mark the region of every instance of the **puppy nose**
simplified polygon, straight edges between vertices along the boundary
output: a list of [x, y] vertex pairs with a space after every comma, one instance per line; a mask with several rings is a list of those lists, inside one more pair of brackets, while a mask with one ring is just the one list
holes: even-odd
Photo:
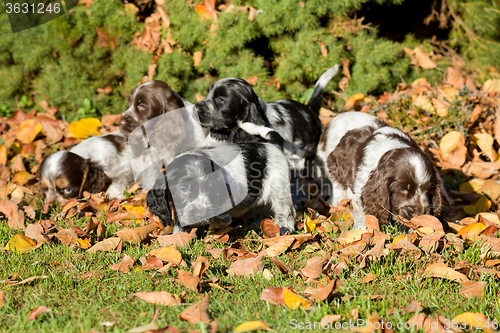
[[126, 122], [126, 121], [122, 116], [119, 120], [119, 126], [125, 126]]

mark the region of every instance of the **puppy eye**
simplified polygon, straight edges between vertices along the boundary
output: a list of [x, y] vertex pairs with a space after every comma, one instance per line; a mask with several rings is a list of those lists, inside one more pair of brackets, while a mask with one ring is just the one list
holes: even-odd
[[64, 195], [68, 195], [72, 193], [73, 191], [73, 189], [69, 188], [63, 188], [65, 189], [61, 189], [60, 192]]
[[225, 103], [224, 98], [220, 97], [218, 97], [214, 100], [218, 103], [223, 104]]
[[406, 187], [406, 189], [408, 192], [411, 188], [411, 184], [408, 183]]
[[189, 194], [189, 190], [188, 187], [183, 187], [185, 186], [179, 188], [179, 190], [180, 194], [184, 195]]
[[142, 104], [141, 103], [138, 107], [139, 112], [140, 111], [144, 111], [146, 109], [144, 105]]

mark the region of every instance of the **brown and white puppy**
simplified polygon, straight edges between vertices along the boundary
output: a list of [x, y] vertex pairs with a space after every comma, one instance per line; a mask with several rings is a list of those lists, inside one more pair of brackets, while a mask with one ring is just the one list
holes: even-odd
[[[407, 219], [424, 214], [440, 215], [442, 208], [442, 201], [440, 185], [440, 177], [428, 156], [424, 153], [413, 139], [401, 130], [384, 125], [375, 120], [362, 122], [357, 118], [361, 114], [357, 112], [347, 112], [336, 117], [329, 126], [333, 128], [347, 128], [351, 130], [330, 133], [330, 141], [335, 144], [327, 159], [328, 175], [332, 185], [332, 194], [331, 202], [334, 206], [347, 197], [353, 199], [353, 211], [354, 229], [366, 229], [365, 215], [375, 215], [382, 223], [391, 220], [392, 216], [389, 212]], [[373, 116], [365, 115], [366, 120]]]
[[148, 189], [152, 187], [162, 167], [166, 166], [181, 152], [206, 145], [206, 135], [209, 130], [203, 130], [199, 122], [197, 114], [193, 110], [193, 105], [182, 98], [163, 81], [153, 80], [140, 85], [133, 89], [128, 98], [128, 108], [122, 115], [119, 121], [120, 130], [128, 136], [129, 145], [133, 171], [136, 180], [142, 182], [142, 187]]
[[128, 150], [126, 146], [126, 136], [122, 133], [117, 131], [103, 136], [88, 138], [68, 151], [60, 151], [49, 155], [42, 162], [40, 168], [40, 181], [42, 194], [46, 203], [55, 202], [62, 206], [68, 199], [81, 197], [84, 191], [95, 193], [103, 191], [108, 183], [107, 195], [111, 198], [123, 198], [123, 192], [133, 183], [133, 177]]

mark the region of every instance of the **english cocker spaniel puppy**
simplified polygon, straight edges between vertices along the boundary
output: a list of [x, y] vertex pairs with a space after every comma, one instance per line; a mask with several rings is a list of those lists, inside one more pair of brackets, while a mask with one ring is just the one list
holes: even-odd
[[174, 233], [193, 227], [210, 224], [220, 227], [226, 226], [231, 222], [231, 218], [251, 214], [255, 217], [273, 216], [275, 222], [280, 228], [281, 233], [294, 232], [296, 213], [292, 202], [289, 179], [289, 165], [283, 153], [276, 145], [269, 143], [253, 143], [222, 146], [214, 149], [193, 149], [180, 154], [157, 179], [152, 189], [148, 192], [146, 200], [149, 210], [160, 218], [163, 223], [170, 225], [172, 221], [172, 210], [169, 203], [173, 203]]
[[128, 151], [126, 147], [126, 136], [118, 131], [109, 134], [84, 140], [69, 151], [58, 151], [47, 156], [40, 165], [40, 177], [41, 191], [46, 203], [56, 201], [62, 206], [68, 199], [81, 197], [84, 191], [95, 193], [102, 191], [109, 184], [106, 194], [111, 198], [123, 198], [123, 193], [132, 183], [134, 179]]
[[218, 81], [211, 86], [205, 99], [195, 104], [195, 109], [198, 113], [201, 125], [210, 129], [212, 136], [221, 140], [227, 140], [231, 135], [232, 142], [239, 143], [256, 142], [261, 141], [268, 142], [266, 137], [271, 129], [277, 132], [284, 140], [284, 152], [288, 159], [292, 170], [303, 170], [306, 166], [306, 161], [314, 158], [322, 129], [322, 125], [318, 117], [321, 104], [321, 100], [325, 87], [338, 70], [338, 64], [324, 73], [317, 82], [311, 99], [307, 105], [288, 99], [267, 103], [258, 97], [249, 83], [239, 78], [227, 78]]
[[442, 208], [442, 200], [439, 174], [429, 158], [412, 138], [402, 131], [382, 124], [375, 117], [357, 112], [347, 112], [336, 117], [329, 125], [330, 132], [325, 145], [332, 149], [327, 158], [328, 176], [332, 184], [332, 205], [338, 205], [342, 199], [349, 198], [353, 200], [353, 209], [354, 229], [366, 229], [365, 215], [374, 215], [382, 222], [386, 222], [392, 219], [391, 213], [409, 220], [413, 217], [425, 214], [440, 215]]

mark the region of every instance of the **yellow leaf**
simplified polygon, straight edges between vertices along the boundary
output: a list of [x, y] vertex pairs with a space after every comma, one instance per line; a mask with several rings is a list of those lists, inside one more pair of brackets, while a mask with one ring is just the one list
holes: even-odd
[[198, 51], [193, 54], [193, 56], [194, 66], [196, 67], [200, 65], [202, 58], [202, 52], [200, 51]]
[[452, 323], [456, 323], [456, 324], [460, 325], [464, 324], [470, 326], [475, 329], [481, 329], [487, 333], [491, 332], [495, 332], [494, 326], [495, 326], [493, 322], [489, 321], [486, 316], [480, 313], [465, 312], [459, 315], [452, 319]]
[[127, 212], [139, 217], [143, 217], [146, 214], [145, 209], [143, 206], [136, 206], [129, 204], [125, 204], [121, 206], [127, 211]]
[[85, 238], [85, 239], [78, 238], [77, 240], [79, 244], [81, 249], [86, 249], [91, 247], [91, 243], [90, 243], [89, 239]]
[[399, 235], [395, 237], [391, 245], [392, 248], [397, 242], [401, 241], [407, 237], [410, 238], [409, 235], [405, 234], [401, 235]]
[[347, 110], [349, 110], [355, 108], [359, 106], [361, 102], [363, 102], [365, 98], [365, 95], [361, 93], [360, 93], [352, 95], [348, 100], [347, 99], [345, 106], [344, 104], [344, 109]]
[[264, 330], [274, 332], [265, 322], [261, 321], [249, 321], [251, 322], [246, 322], [237, 326], [234, 332], [237, 333], [249, 332], [253, 331]]
[[14, 176], [12, 180], [13, 182], [18, 184], [22, 186], [23, 185], [24, 185], [33, 177], [29, 172], [25, 171], [18, 171]]
[[485, 224], [481, 223], [474, 223], [469, 225], [468, 225], [460, 229], [458, 233], [464, 240], [469, 240], [474, 241], [479, 234], [488, 227]]
[[16, 155], [21, 153], [22, 149], [21, 145], [17, 142], [14, 142], [11, 146], [10, 148]]
[[500, 92], [500, 79], [491, 79], [489, 80], [488, 80], [483, 84], [482, 89], [484, 91], [489, 92], [491, 91]]
[[460, 273], [449, 267], [448, 267], [443, 263], [435, 263], [430, 265], [426, 268], [424, 272], [424, 276], [429, 277], [435, 277], [442, 278], [462, 283], [470, 280], [464, 275], [465, 274]]
[[315, 230], [316, 227], [315, 220], [313, 220], [308, 216], [307, 216], [304, 222], [305, 230], [308, 234], [309, 233]]
[[452, 131], [443, 136], [440, 143], [440, 147], [441, 151], [443, 154], [443, 156], [447, 156], [454, 151], [457, 147], [461, 140], [463, 140], [463, 136], [461, 132], [456, 131]]
[[37, 248], [37, 244], [36, 243], [33, 239], [27, 237], [22, 234], [17, 234], [11, 238], [5, 247], [6, 250], [8, 250], [12, 251], [16, 253], [24, 253], [29, 252]]
[[471, 137], [473, 141], [475, 141], [481, 150], [490, 160], [494, 162], [496, 159], [496, 153], [494, 149], [493, 150], [494, 139], [490, 134], [484, 133], [477, 133], [471, 136]]
[[136, 15], [139, 11], [139, 8], [135, 5], [132, 3], [126, 3], [124, 6], [126, 12], [132, 15]]
[[450, 101], [456, 100], [455, 99], [458, 94], [459, 94], [459, 90], [453, 87], [444, 87], [440, 89], [442, 93], [443, 96]]
[[428, 96], [424, 95], [414, 95], [413, 100], [413, 105], [423, 110], [428, 112], [435, 113], [436, 109], [432, 103], [430, 98]]
[[481, 179], [477, 178], [472, 179], [472, 180], [462, 183], [459, 189], [461, 192], [474, 193], [474, 192], [479, 193], [483, 184], [485, 181]]
[[430, 59], [429, 55], [424, 52], [421, 46], [419, 46], [414, 49], [415, 55], [417, 61], [419, 66], [425, 69], [430, 69], [437, 68], [436, 64]]
[[73, 136], [78, 139], [85, 139], [92, 135], [99, 136], [98, 128], [103, 126], [99, 119], [93, 118], [84, 118], [77, 121], [74, 121], [68, 125], [68, 129]]
[[478, 199], [476, 203], [473, 205], [465, 205], [463, 208], [465, 212], [471, 215], [475, 215], [482, 212], [486, 212], [490, 209], [491, 205], [491, 202], [487, 197], [483, 196], [482, 197]]
[[16, 135], [17, 139], [24, 144], [29, 144], [34, 141], [37, 135], [41, 132], [42, 128], [42, 124], [33, 119], [29, 119], [29, 120], [24, 121], [20, 126], [19, 130]]
[[160, 260], [165, 261], [171, 262], [172, 263], [178, 265], [182, 262], [182, 258], [181, 254], [178, 250], [173, 247], [160, 247], [149, 252], [149, 256], [153, 256]]
[[306, 309], [310, 308], [312, 303], [308, 300], [294, 293], [288, 289], [286, 288], [282, 288], [284, 301], [287, 307], [293, 309], [297, 309], [300, 307]]
[[481, 192], [485, 194], [490, 198], [493, 200], [497, 200], [500, 196], [500, 183], [494, 180], [486, 180], [481, 187]]

